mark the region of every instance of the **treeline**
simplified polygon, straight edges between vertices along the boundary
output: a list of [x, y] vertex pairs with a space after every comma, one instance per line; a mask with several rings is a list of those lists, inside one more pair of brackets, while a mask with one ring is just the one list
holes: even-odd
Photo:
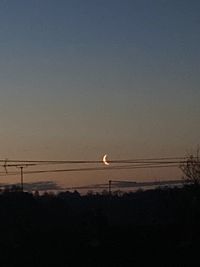
[[82, 196], [77, 192], [63, 192], [56, 195], [46, 193], [42, 195], [23, 192], [16, 190], [6, 190], [1, 192], [0, 197], [0, 249], [1, 257], [0, 262], [1, 266], [53, 266], [143, 266], [150, 262], [158, 266], [193, 266], [198, 258], [198, 248], [200, 240], [200, 188], [195, 186], [185, 186], [181, 188], [169, 188], [140, 191], [134, 193], [114, 194], [89, 194]]

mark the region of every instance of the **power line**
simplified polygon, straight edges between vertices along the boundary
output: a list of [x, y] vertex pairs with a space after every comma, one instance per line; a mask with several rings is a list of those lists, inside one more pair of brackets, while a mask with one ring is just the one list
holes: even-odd
[[[114, 163], [118, 163], [131, 164], [135, 164], [134, 166], [146, 165], [165, 164], [180, 164], [188, 162], [186, 161], [121, 161], [115, 162], [111, 161], [109, 162], [110, 164]], [[5, 164], [7, 165], [3, 164], [5, 165], [0, 165], [0, 167], [17, 167], [22, 165], [22, 164]], [[23, 164], [23, 166], [29, 167], [29, 166], [33, 167], [31, 166], [38, 166], [38, 164], [31, 164], [25, 163], [27, 164]], [[102, 164], [102, 160], [101, 162], [98, 163]], [[58, 165], [60, 164], [58, 163], [57, 163]]]
[[[61, 169], [47, 170], [43, 170], [27, 171], [23, 173], [26, 174], [37, 174], [48, 173], [52, 173], [71, 172], [82, 172], [87, 171], [85, 172], [92, 171], [102, 171], [115, 170], [136, 169], [155, 168], [166, 168], [179, 167], [179, 165], [175, 164], [167, 164], [163, 165], [159, 164], [160, 165], [155, 165], [151, 164], [153, 165], [122, 165], [110, 167], [104, 167], [86, 168], [77, 168]], [[17, 175], [20, 173], [18, 172], [8, 172], [7, 175]], [[1, 177], [3, 175], [1, 174], [0, 174]]]
[[[159, 157], [155, 158], [124, 159], [116, 160], [110, 160], [109, 162], [110, 166], [98, 167], [81, 167], [77, 168], [55, 169], [41, 169], [37, 170], [25, 171], [21, 170], [21, 177], [25, 174], [37, 174], [50, 173], [73, 172], [81, 172], [98, 171], [121, 170], [132, 170], [136, 169], [157, 168], [173, 168], [178, 167], [182, 164], [187, 162], [186, 157]], [[19, 167], [17, 168], [26, 167], [35, 167], [43, 165], [45, 166], [64, 164], [103, 164], [102, 160], [59, 160], [50, 160], [52, 161], [44, 160], [24, 160], [14, 159], [10, 160], [6, 159], [4, 160], [0, 160], [0, 163], [3, 163], [1, 167], [5, 168], [5, 172], [0, 172], [0, 176], [11, 175], [19, 175], [19, 172], [8, 172], [8, 167]], [[23, 187], [23, 178], [21, 178], [22, 187]], [[115, 165], [120, 163], [124, 165]]]
[[[38, 164], [91, 164], [102, 163], [102, 160], [26, 160], [10, 159], [3, 160], [3, 158], [0, 162], [4, 163], [3, 167], [4, 166], [6, 161], [6, 166], [8, 165], [7, 163], [30, 163], [37, 165]], [[156, 158], [145, 158], [127, 159], [113, 160], [109, 160], [109, 163], [132, 163], [143, 162], [156, 161], [160, 161], [162, 162], [168, 160], [168, 161], [172, 161], [174, 162], [175, 160], [179, 162], [184, 160], [188, 158], [185, 157], [160, 157]]]

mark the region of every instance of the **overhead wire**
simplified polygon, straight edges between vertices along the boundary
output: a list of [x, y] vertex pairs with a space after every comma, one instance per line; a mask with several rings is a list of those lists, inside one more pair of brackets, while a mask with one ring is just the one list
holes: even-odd
[[[24, 171], [24, 174], [34, 174], [66, 172], [74, 172], [97, 171], [118, 170], [133, 169], [156, 168], [167, 168], [178, 167], [182, 164], [187, 162], [186, 157], [159, 157], [155, 158], [147, 158], [141, 159], [143, 158], [134, 159], [108, 160], [109, 166], [99, 167], [80, 167], [76, 168], [54, 169], [42, 169], [36, 170]], [[8, 172], [7, 167], [35, 167], [43, 165], [43, 166], [73, 164], [103, 164], [102, 160], [24, 160], [14, 159], [10, 160], [8, 159], [2, 160], [1, 158], [0, 163], [4, 163], [0, 167], [5, 168], [6, 172], [0, 172], [0, 176], [11, 175], [18, 175], [20, 172]], [[114, 165], [122, 163], [124, 165]]]
[[[38, 164], [95, 164], [102, 163], [102, 160], [27, 160], [5, 159], [1, 159], [0, 162], [6, 164], [7, 166], [7, 163], [16, 163], [23, 164], [28, 163], [37, 165]], [[110, 160], [107, 162], [112, 163], [132, 163], [143, 162], [156, 161], [160, 161], [162, 162], [167, 160], [174, 161], [181, 161], [186, 159], [186, 157], [161, 157], [157, 158], [143, 158], [130, 159]]]
[[[103, 167], [85, 168], [76, 168], [62, 169], [44, 170], [38, 170], [28, 171], [24, 171], [24, 174], [36, 174], [49, 173], [53, 173], [70, 172], [75, 172], [94, 171], [101, 171], [118, 170], [135, 169], [154, 168], [168, 168], [177, 167], [180, 165], [174, 164], [167, 164], [163, 165], [159, 164], [159, 165], [150, 164], [146, 165], [125, 165], [113, 166]], [[6, 175], [17, 175], [21, 172], [8, 172]], [[2, 177], [3, 173], [0, 173], [0, 177], [1, 175]], [[4, 177], [5, 176], [5, 172], [4, 175]]]

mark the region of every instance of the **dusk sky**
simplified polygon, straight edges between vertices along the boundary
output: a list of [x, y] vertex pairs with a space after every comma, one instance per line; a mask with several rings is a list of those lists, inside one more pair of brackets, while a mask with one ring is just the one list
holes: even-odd
[[[0, 158], [34, 160], [100, 160], [105, 153], [112, 159], [120, 159], [183, 156], [196, 148], [199, 143], [200, 131], [199, 115], [200, 111], [200, 1], [194, 0], [73, 0], [1, 0], [0, 7]], [[48, 174], [37, 177], [28, 177], [27, 182], [36, 179], [51, 179], [70, 186], [106, 182], [108, 178], [141, 180], [170, 178], [175, 179], [180, 178], [179, 170], [163, 169], [161, 170], [131, 170], [121, 171]], [[2, 182], [14, 181], [14, 177], [2, 178]]]

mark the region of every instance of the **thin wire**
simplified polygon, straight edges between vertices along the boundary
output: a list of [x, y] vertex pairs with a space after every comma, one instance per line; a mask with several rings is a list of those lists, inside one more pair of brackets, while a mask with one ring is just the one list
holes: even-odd
[[[8, 165], [4, 163], [10, 163], [10, 162], [17, 163], [26, 163], [45, 164], [89, 164], [102, 163], [102, 160], [58, 160], [60, 161], [56, 160], [12, 160], [7, 159], [5, 160], [0, 160], [0, 162], [1, 162], [5, 164], [2, 166]], [[137, 163], [138, 161], [143, 162], [150, 161], [154, 161], [175, 160], [179, 160], [177, 161], [183, 160], [188, 158], [185, 157], [162, 157], [158, 158], [147, 158], [141, 159], [143, 158], [138, 159], [134, 159], [116, 160], [109, 160], [110, 163]]]
[[[135, 166], [140, 165], [144, 165], [161, 164], [182, 164], [188, 162], [186, 161], [138, 161], [134, 162], [129, 161], [130, 162], [122, 161], [118, 161], [118, 163], [124, 163], [129, 164], [134, 163], [135, 165]], [[32, 166], [37, 166], [41, 164], [8, 164], [6, 165], [0, 165], [0, 167], [16, 167], [23, 166], [27, 167]], [[107, 162], [110, 164], [116, 163], [117, 162], [109, 161], [111, 162]], [[102, 160], [100, 163], [102, 164]]]
[[[156, 165], [152, 165], [154, 164], [150, 165], [125, 165], [106, 167], [85, 168], [75, 168], [63, 169], [45, 170], [27, 171], [24, 172], [24, 174], [34, 174], [51, 173], [70, 172], [74, 172], [93, 171], [106, 171], [111, 170], [130, 169], [135, 169], [154, 168], [166, 168], [179, 167], [179, 165], [175, 164]], [[20, 173], [18, 172], [9, 172], [11, 173], [4, 174], [4, 176], [7, 175], [17, 175]]]

